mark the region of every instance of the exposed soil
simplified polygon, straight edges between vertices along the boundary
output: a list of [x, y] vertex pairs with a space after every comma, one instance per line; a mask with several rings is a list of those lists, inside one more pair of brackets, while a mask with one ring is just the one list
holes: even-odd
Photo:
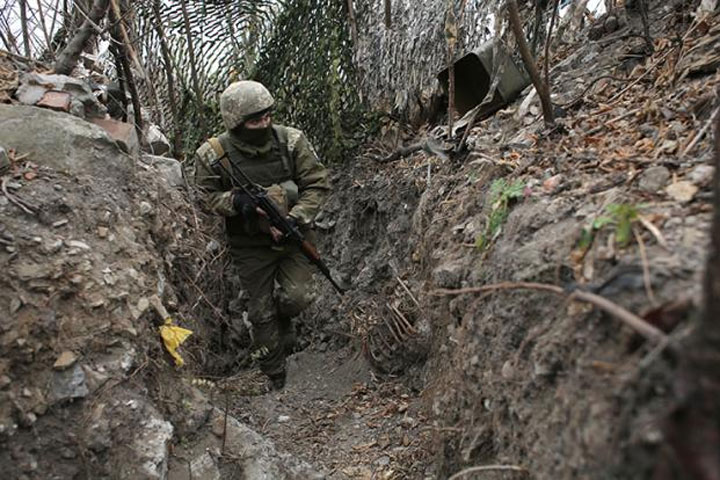
[[[515, 468], [462, 478], [650, 478], [663, 440], [662, 420], [670, 404], [676, 355], [697, 314], [710, 215], [710, 141], [702, 136], [689, 148], [712, 113], [712, 96], [720, 75], [703, 70], [720, 41], [718, 16], [689, 30], [682, 12], [658, 10], [654, 31], [656, 52], [637, 61], [636, 37], [606, 40], [558, 50], [553, 85], [568, 113], [552, 131], [542, 125], [537, 101], [517, 102], [473, 127], [466, 151], [444, 157], [423, 150], [391, 163], [381, 163], [403, 127], [391, 121], [351, 162], [333, 168], [333, 194], [317, 221], [324, 256], [351, 292], [340, 298], [319, 275], [317, 300], [298, 320], [301, 350], [289, 358], [288, 386], [273, 393], [247, 357], [248, 331], [227, 329], [228, 319], [242, 314], [244, 299], [228, 261], [217, 222], [193, 207], [192, 192], [172, 189], [142, 164], [116, 177], [98, 178], [44, 164], [40, 153], [17, 161], [3, 180], [9, 192], [0, 197], [0, 286], [0, 310], [9, 314], [0, 326], [0, 468], [8, 478], [224, 478], [445, 479], [467, 467], [495, 464]], [[453, 290], [502, 282], [538, 282], [594, 292], [637, 314], [668, 335], [669, 343], [658, 348], [615, 318], [585, 304], [534, 290], [507, 289], [489, 293], [464, 293]], [[177, 323], [195, 332], [181, 349], [187, 365], [175, 369], [156, 332], [163, 319], [150, 303], [155, 295]], [[634, 84], [609, 77], [582, 94], [592, 79], [607, 74], [643, 79]], [[113, 159], [98, 154], [94, 161], [123, 162], [124, 155]], [[678, 36], [687, 43], [680, 51], [671, 39]]]

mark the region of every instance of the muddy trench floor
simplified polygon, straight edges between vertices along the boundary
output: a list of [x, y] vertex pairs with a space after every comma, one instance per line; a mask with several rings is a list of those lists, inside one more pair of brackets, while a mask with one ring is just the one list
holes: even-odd
[[[288, 454], [308, 463], [328, 479], [392, 479], [425, 477], [431, 455], [430, 445], [434, 431], [420, 412], [420, 393], [406, 386], [399, 378], [387, 377], [380, 378], [371, 368], [360, 351], [348, 346], [338, 350], [321, 352], [308, 349], [291, 355], [288, 359], [288, 374], [286, 386], [281, 391], [269, 391], [263, 376], [257, 369], [248, 369], [219, 383], [202, 386], [215, 407], [229, 414], [274, 443], [279, 454]], [[173, 447], [170, 479], [175, 480], [190, 478], [185, 467], [188, 451], [194, 445], [181, 443]], [[220, 455], [219, 462], [233, 463], [233, 457]], [[222, 433], [217, 431], [218, 442], [222, 443]]]

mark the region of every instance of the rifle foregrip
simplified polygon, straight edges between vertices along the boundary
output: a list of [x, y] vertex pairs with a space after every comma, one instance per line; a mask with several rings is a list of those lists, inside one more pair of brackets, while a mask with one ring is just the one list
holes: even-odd
[[304, 240], [301, 245], [302, 250], [311, 260], [315, 261], [320, 260], [320, 256], [318, 251], [308, 240]]

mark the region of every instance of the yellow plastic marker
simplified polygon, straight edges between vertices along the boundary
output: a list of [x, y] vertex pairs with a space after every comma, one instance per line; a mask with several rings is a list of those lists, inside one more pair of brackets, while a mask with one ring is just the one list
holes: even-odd
[[166, 317], [164, 325], [159, 327], [160, 334], [164, 342], [165, 347], [174, 359], [177, 367], [184, 366], [184, 360], [177, 351], [178, 347], [193, 333], [192, 331], [172, 324], [172, 318]]

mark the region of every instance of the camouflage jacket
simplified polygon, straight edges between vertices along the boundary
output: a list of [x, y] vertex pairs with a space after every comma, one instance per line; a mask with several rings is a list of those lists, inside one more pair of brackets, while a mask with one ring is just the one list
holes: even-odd
[[[328, 173], [304, 134], [300, 130], [279, 125], [273, 125], [273, 139], [264, 146], [256, 147], [243, 142], [231, 133], [226, 132], [218, 137], [224, 151], [228, 155], [228, 159], [246, 174], [254, 182], [266, 188], [276, 186], [290, 180], [297, 186], [297, 198], [289, 201], [289, 214], [302, 226], [309, 226], [317, 214], [329, 191]], [[249, 231], [241, 226], [242, 220], [233, 207], [233, 183], [220, 168], [213, 168], [213, 164], [217, 161], [217, 155], [210, 142], [206, 142], [196, 151], [193, 162], [195, 183], [202, 193], [201, 200], [211, 212], [226, 217], [227, 232], [232, 246], [247, 246], [271, 245], [272, 241], [267, 234]]]

